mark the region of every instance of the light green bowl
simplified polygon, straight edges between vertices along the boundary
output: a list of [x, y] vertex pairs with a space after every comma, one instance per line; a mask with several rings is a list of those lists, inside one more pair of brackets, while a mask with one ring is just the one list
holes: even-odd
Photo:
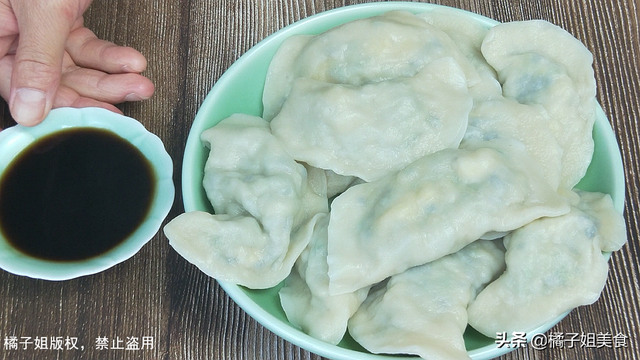
[[[184, 156], [182, 173], [184, 206], [186, 211], [213, 211], [202, 186], [204, 167], [209, 152], [200, 141], [200, 134], [223, 119], [235, 113], [241, 113], [262, 116], [262, 94], [268, 66], [277, 49], [286, 38], [298, 34], [317, 34], [349, 21], [381, 14], [393, 10], [405, 10], [415, 13], [427, 12], [442, 6], [421, 3], [387, 2], [350, 6], [317, 14], [286, 27], [266, 38], [246, 53], [232, 65], [213, 87], [198, 112], [189, 135]], [[283, 338], [314, 353], [333, 359], [356, 359], [363, 360], [398, 359], [397, 356], [371, 355], [347, 335], [337, 346], [312, 338], [291, 325], [280, 305], [278, 294], [279, 287], [265, 290], [253, 290], [220, 281], [223, 288], [236, 303], [261, 324]], [[617, 142], [610, 125], [602, 109], [598, 107], [596, 123], [593, 133], [596, 145], [594, 157], [585, 177], [578, 186], [583, 190], [604, 192], [611, 195], [617, 209], [622, 213], [625, 193], [622, 162]], [[494, 339], [487, 338], [469, 327], [465, 334], [465, 342], [470, 355], [475, 360], [495, 358], [512, 350], [508, 348], [498, 348]], [[490, 27], [498, 22], [476, 14], [459, 10], [463, 14]], [[529, 339], [536, 333], [543, 333], [562, 319], [564, 315], [527, 334]]]
[[62, 262], [49, 261], [31, 257], [13, 248], [0, 233], [0, 268], [15, 274], [46, 280], [65, 280], [99, 272], [111, 267], [133, 256], [155, 235], [172, 206], [175, 195], [173, 180], [173, 164], [160, 139], [145, 129], [139, 122], [134, 119], [99, 108], [61, 108], [52, 110], [46, 119], [40, 124], [34, 127], [26, 127], [19, 125], [0, 131], [0, 177], [15, 157], [35, 140], [64, 129], [85, 127], [109, 130], [125, 139], [138, 148], [149, 161], [154, 171], [156, 180], [156, 191], [147, 217], [134, 233], [117, 246], [103, 254], [85, 260]]

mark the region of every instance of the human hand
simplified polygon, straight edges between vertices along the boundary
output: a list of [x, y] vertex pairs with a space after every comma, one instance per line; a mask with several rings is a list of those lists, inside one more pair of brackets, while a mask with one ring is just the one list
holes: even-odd
[[97, 38], [90, 30], [84, 27], [82, 15], [90, 5], [91, 0], [0, 0], [0, 94], [8, 103], [12, 116], [19, 124], [30, 126], [40, 123], [52, 108], [67, 106], [76, 107], [96, 106], [120, 112], [113, 104], [147, 99], [155, 92], [151, 81], [138, 73], [146, 69], [146, 58], [133, 48], [119, 46]]

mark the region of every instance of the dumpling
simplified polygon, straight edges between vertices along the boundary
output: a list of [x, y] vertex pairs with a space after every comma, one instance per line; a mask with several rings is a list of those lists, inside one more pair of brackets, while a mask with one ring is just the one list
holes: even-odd
[[264, 112], [263, 117], [269, 121], [278, 114], [284, 101], [289, 95], [294, 80], [302, 77], [330, 83], [358, 86], [394, 79], [400, 77], [411, 77], [418, 73], [427, 63], [445, 57], [453, 58], [463, 69], [467, 78], [477, 77], [476, 71], [447, 35], [413, 14], [401, 11], [392, 11], [381, 15], [352, 21], [312, 37], [301, 36], [285, 42], [272, 61], [268, 70], [263, 97]]
[[418, 355], [424, 359], [435, 360], [470, 359], [465, 348], [463, 334], [467, 326], [467, 306], [480, 290], [504, 270], [504, 252], [495, 241], [479, 240], [452, 254], [427, 264], [409, 269], [401, 274], [395, 275], [371, 292], [363, 304], [349, 321], [349, 332], [356, 341], [373, 353]]
[[619, 251], [627, 241], [625, 220], [621, 213], [616, 210], [610, 195], [596, 192], [591, 192], [576, 190], [576, 192], [579, 196], [579, 201], [574, 201], [576, 207], [597, 220], [598, 230], [600, 235], [598, 243], [602, 251], [607, 252]]
[[216, 279], [256, 289], [270, 288], [277, 285], [288, 276], [296, 260], [308, 243], [315, 221], [315, 217], [298, 227], [286, 238], [277, 238], [265, 232], [258, 220], [249, 216], [215, 215], [201, 211], [185, 212], [172, 220], [164, 227], [164, 232], [169, 240], [169, 244], [184, 258], [196, 266], [204, 273]]
[[542, 216], [557, 216], [569, 212], [568, 200], [555, 192], [540, 175], [536, 164], [528, 155], [520, 143], [505, 141], [497, 142], [470, 142], [460, 149], [448, 149], [426, 156], [407, 166], [396, 174], [374, 182], [353, 186], [332, 202], [329, 229], [328, 259], [331, 293], [336, 294], [348, 292], [377, 283], [389, 276], [400, 273], [409, 268], [429, 262], [456, 251], [487, 234], [514, 230]]
[[490, 140], [499, 141], [503, 139], [520, 141], [534, 160], [538, 163], [548, 184], [554, 189], [558, 189], [561, 182], [564, 150], [551, 129], [553, 122], [541, 106], [525, 105], [497, 94], [494, 98], [475, 101], [469, 116], [469, 123], [463, 141]]
[[293, 35], [285, 40], [280, 46], [270, 63], [266, 77], [262, 100], [263, 104], [263, 118], [269, 121], [273, 119], [278, 113], [289, 94], [293, 81], [298, 76], [291, 70], [296, 68], [297, 57], [310, 40], [315, 36], [311, 35]]
[[[465, 139], [478, 139], [487, 140], [504, 138], [517, 140], [523, 143], [534, 159], [542, 166], [545, 177], [553, 188], [559, 188], [562, 172], [562, 160], [564, 152], [552, 130], [553, 124], [548, 114], [542, 106], [526, 105], [510, 98], [505, 98], [496, 71], [487, 61], [482, 53], [481, 48], [490, 27], [478, 21], [474, 21], [465, 14], [461, 15], [459, 9], [435, 9], [417, 16], [448, 34], [477, 70], [481, 81], [469, 85], [469, 92], [475, 101], [469, 116], [469, 122]], [[508, 95], [510, 91], [508, 82], [506, 91]]]
[[504, 96], [524, 104], [542, 105], [553, 122], [550, 128], [563, 150], [562, 165], [561, 188], [571, 189], [585, 174], [592, 157], [594, 145], [592, 136], [596, 107], [596, 87], [592, 63], [592, 55], [584, 45], [565, 30], [548, 22], [540, 20], [513, 22], [497, 25], [487, 33], [481, 49], [489, 64], [495, 68], [502, 86]]
[[[191, 212], [180, 215], [165, 226], [164, 231], [174, 249], [186, 259], [214, 278], [254, 288], [266, 288], [278, 285], [288, 274], [296, 259], [308, 243], [314, 224], [314, 215], [328, 212], [328, 202], [326, 196], [326, 180], [309, 181], [307, 170], [288, 155], [270, 132], [268, 123], [261, 118], [239, 114], [231, 116], [202, 134], [203, 141], [211, 150], [206, 164], [203, 185], [217, 215], [200, 212]], [[325, 188], [315, 188], [315, 184], [324, 184]], [[316, 175], [324, 176], [322, 171]]]
[[331, 170], [341, 175], [358, 177], [366, 181], [372, 181], [394, 172], [425, 155], [446, 148], [457, 148], [465, 132], [472, 100], [468, 92], [464, 73], [452, 58], [443, 58], [426, 64], [415, 76], [396, 79], [358, 86], [333, 84], [305, 78], [297, 79], [281, 111], [270, 123], [272, 131], [293, 158], [319, 168]]
[[487, 62], [481, 52], [482, 43], [489, 29], [487, 25], [470, 17], [458, 9], [444, 7], [435, 9], [416, 15], [430, 24], [446, 33], [454, 42], [461, 52], [469, 61], [477, 71], [478, 77], [470, 77], [468, 85], [470, 87], [476, 85], [480, 78], [484, 79], [488, 78], [497, 79], [497, 75], [495, 71]]
[[401, 11], [391, 11], [381, 15], [353, 21], [327, 31], [313, 38], [298, 56], [301, 76], [309, 76], [318, 80], [345, 84], [360, 85], [392, 79], [398, 77], [407, 77], [415, 75], [425, 64], [443, 57], [452, 57], [465, 68], [465, 74], [469, 67], [453, 40], [442, 31], [430, 25], [412, 13]]
[[327, 229], [329, 221], [329, 216], [323, 214], [317, 222], [311, 239], [307, 247], [301, 254], [284, 285], [279, 292], [282, 307], [291, 323], [313, 337], [332, 344], [337, 344], [343, 337], [347, 328], [347, 322], [367, 296], [368, 288], [358, 290], [352, 293], [336, 295], [330, 295], [328, 290], [329, 284], [327, 257]]
[[506, 251], [506, 272], [485, 288], [470, 305], [468, 311], [470, 325], [487, 336], [494, 337], [497, 332], [525, 332], [533, 330], [577, 306], [591, 304], [597, 300], [605, 284], [608, 271], [607, 259], [601, 250], [616, 251], [626, 242], [625, 224], [621, 214], [615, 210], [610, 197], [604, 194], [580, 192], [580, 202], [574, 205], [568, 214], [557, 217], [539, 219], [507, 235], [504, 240]]
[[[269, 124], [261, 118], [243, 114], [235, 114], [204, 132], [201, 137], [204, 145], [210, 148], [210, 154], [204, 168], [203, 186], [216, 214], [249, 215], [266, 221], [265, 228], [269, 230], [269, 219], [289, 218], [293, 215], [309, 218], [326, 207], [323, 191], [306, 185], [322, 186], [322, 181], [309, 182], [307, 169], [301, 164], [295, 162], [282, 147], [278, 140], [271, 134]], [[280, 204], [274, 207], [275, 212], [268, 208], [270, 200]], [[295, 218], [290, 220], [291, 224], [301, 222]], [[303, 202], [307, 202], [301, 212], [300, 207]], [[309, 208], [312, 215], [304, 213]]]

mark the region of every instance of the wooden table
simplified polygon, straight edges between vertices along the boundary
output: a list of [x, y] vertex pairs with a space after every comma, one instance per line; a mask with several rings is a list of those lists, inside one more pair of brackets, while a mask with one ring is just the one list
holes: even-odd
[[[243, 312], [216, 283], [174, 252], [161, 232], [133, 258], [102, 273], [64, 282], [50, 282], [16, 276], [0, 270], [0, 359], [316, 359], [320, 358], [272, 334]], [[640, 359], [639, 253], [640, 177], [639, 113], [640, 105], [640, 37], [638, 0], [573, 1], [569, 0], [443, 0], [436, 3], [473, 11], [500, 21], [541, 18], [562, 26], [585, 43], [594, 54], [596, 79], [599, 86], [598, 99], [612, 123], [621, 148], [627, 179], [625, 214], [628, 226], [629, 243], [611, 258], [609, 280], [602, 296], [594, 305], [578, 308], [551, 331], [563, 334], [625, 336], [624, 346], [596, 348], [580, 346], [539, 350], [520, 348], [500, 359]], [[180, 172], [184, 145], [193, 119], [206, 94], [226, 69], [242, 54], [266, 36], [295, 21], [325, 10], [366, 1], [272, 0], [213, 1], [209, 0], [96, 0], [86, 14], [86, 24], [102, 38], [136, 48], [146, 55], [149, 65], [146, 75], [156, 83], [156, 95], [146, 102], [120, 105], [124, 113], [137, 119], [162, 139], [175, 163], [175, 181], [177, 189], [181, 187]], [[13, 335], [22, 343], [24, 337], [59, 338], [64, 350], [53, 350], [50, 339], [48, 350], [35, 350], [33, 344], [27, 344], [28, 350], [6, 350], [4, 340]], [[13, 125], [5, 102], [0, 102], [0, 127]], [[178, 192], [169, 219], [183, 212], [182, 199]], [[137, 337], [140, 350], [134, 351], [113, 348], [126, 346], [126, 340]], [[99, 337], [108, 342], [109, 350], [99, 350]]]

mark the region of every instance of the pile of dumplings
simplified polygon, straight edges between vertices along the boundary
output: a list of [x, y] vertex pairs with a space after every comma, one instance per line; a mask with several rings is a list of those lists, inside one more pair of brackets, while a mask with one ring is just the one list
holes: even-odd
[[533, 330], [573, 308], [596, 301], [605, 285], [608, 268], [604, 253], [620, 249], [626, 241], [625, 222], [608, 195], [574, 189], [590, 164], [594, 148], [592, 133], [596, 114], [596, 89], [590, 53], [583, 44], [561, 28], [544, 21], [511, 22], [489, 27], [453, 9], [439, 9], [420, 14], [396, 11], [350, 22], [318, 35], [295, 35], [284, 42], [269, 66], [263, 97], [263, 118], [237, 113], [202, 133], [201, 139], [210, 150], [202, 185], [216, 213], [188, 212], [173, 219], [163, 230], [177, 252], [213, 278], [255, 289], [271, 288], [285, 282], [278, 295], [289, 321], [307, 334], [336, 345], [347, 332], [371, 353], [418, 355], [426, 359], [469, 359], [462, 336], [468, 325], [492, 339], [497, 333]]

